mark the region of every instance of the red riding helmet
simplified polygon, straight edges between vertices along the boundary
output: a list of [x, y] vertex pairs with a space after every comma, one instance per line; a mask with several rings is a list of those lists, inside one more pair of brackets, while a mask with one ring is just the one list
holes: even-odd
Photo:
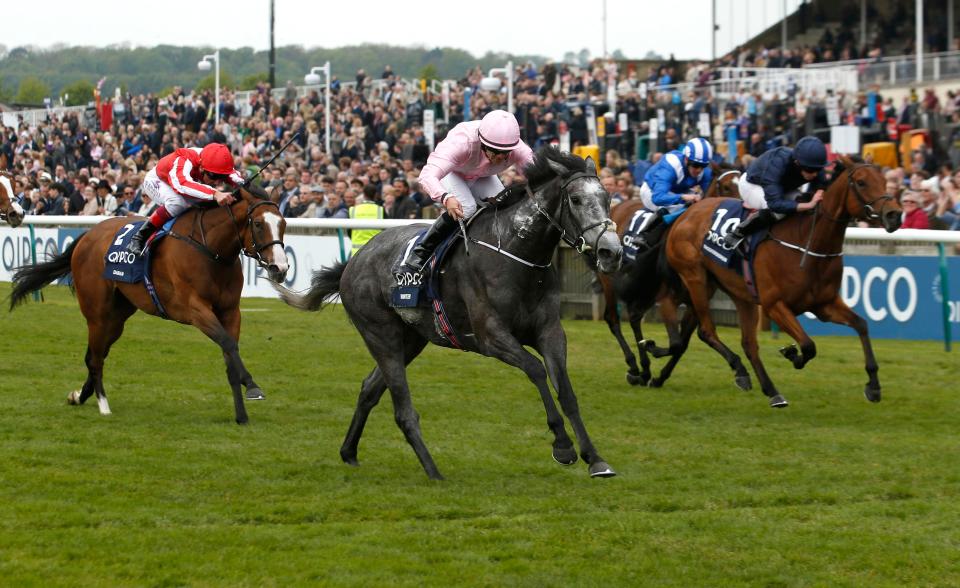
[[229, 150], [225, 145], [217, 143], [210, 143], [203, 148], [200, 155], [200, 163], [204, 170], [212, 174], [225, 175], [229, 175], [234, 171], [233, 162], [233, 158]]

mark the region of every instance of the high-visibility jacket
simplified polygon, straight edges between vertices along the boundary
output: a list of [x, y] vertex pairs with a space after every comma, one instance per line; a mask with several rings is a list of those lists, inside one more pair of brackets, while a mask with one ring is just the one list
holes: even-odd
[[[371, 202], [364, 202], [349, 208], [349, 218], [364, 219], [384, 219], [384, 210], [381, 205]], [[355, 255], [360, 248], [381, 231], [373, 229], [354, 229], [351, 234], [351, 240], [352, 246], [351, 255]]]

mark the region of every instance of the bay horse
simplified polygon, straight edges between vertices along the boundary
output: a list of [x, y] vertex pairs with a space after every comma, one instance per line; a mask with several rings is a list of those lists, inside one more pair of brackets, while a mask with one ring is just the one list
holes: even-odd
[[712, 261], [702, 254], [701, 245], [711, 226], [719, 201], [702, 200], [679, 218], [667, 239], [667, 259], [679, 274], [689, 293], [691, 302], [700, 324], [698, 336], [723, 356], [735, 373], [738, 384], [749, 383], [749, 376], [739, 357], [719, 340], [709, 312], [709, 290], [714, 283], [729, 294], [737, 307], [743, 346], [771, 407], [786, 407], [788, 403], [775, 387], [760, 360], [757, 341], [758, 303], [776, 324], [798, 343], [779, 350], [798, 370], [816, 356], [816, 347], [795, 317], [801, 313], [812, 312], [821, 320], [850, 326], [858, 333], [863, 348], [868, 379], [864, 392], [870, 402], [880, 402], [881, 396], [877, 364], [871, 345], [866, 322], [844, 303], [839, 292], [843, 271], [842, 250], [846, 228], [853, 218], [881, 224], [890, 233], [900, 227], [902, 210], [895, 198], [887, 193], [883, 175], [878, 167], [841, 156], [832, 180], [821, 202], [813, 211], [795, 214], [774, 225], [768, 237], [757, 246], [754, 261], [754, 281], [757, 297], [753, 296], [741, 275]]
[[[510, 186], [497, 199], [503, 201], [473, 216], [468, 228], [468, 252], [460, 241], [445, 258], [439, 289], [451, 331], [446, 336], [437, 325], [441, 322], [432, 308], [392, 308], [390, 294], [397, 280], [391, 270], [423, 225], [387, 229], [377, 235], [347, 262], [315, 272], [310, 289], [299, 295], [275, 285], [287, 304], [305, 310], [318, 310], [338, 294], [347, 314], [361, 336], [377, 365], [363, 382], [353, 418], [339, 453], [344, 462], [356, 466], [358, 445], [369, 414], [389, 387], [396, 421], [430, 479], [443, 479], [422, 438], [418, 415], [412, 403], [405, 367], [430, 343], [454, 348], [453, 338], [462, 349], [492, 357], [523, 370], [539, 392], [553, 436], [553, 458], [563, 465], [576, 463], [578, 457], [550, 391], [546, 378], [551, 379], [563, 411], [570, 421], [591, 476], [604, 477], [616, 475], [613, 469], [601, 458], [586, 431], [566, 367], [566, 337], [560, 319], [559, 279], [551, 263], [561, 238], [582, 252], [594, 252], [602, 271], [616, 271], [622, 251], [609, 220], [609, 196], [600, 184], [594, 163], [552, 148], [543, 148], [525, 172], [528, 183]], [[528, 345], [542, 355], [542, 362], [523, 347]]]
[[[628, 367], [626, 378], [631, 385], [648, 385], [659, 388], [668, 379], [677, 363], [685, 352], [696, 325], [695, 315], [689, 311], [685, 312], [681, 323], [678, 319], [679, 307], [685, 300], [686, 294], [675, 274], [663, 258], [666, 234], [645, 250], [638, 251], [634, 261], [626, 261], [616, 273], [608, 275], [598, 274], [604, 297], [604, 318], [611, 332], [619, 344]], [[704, 198], [727, 197], [739, 198], [738, 180], [741, 172], [734, 168], [711, 165], [715, 176]], [[669, 348], [657, 347], [653, 341], [643, 337], [642, 320], [647, 311], [658, 302], [669, 340]], [[612, 208], [611, 218], [616, 225], [621, 242], [635, 214], [645, 206], [641, 200], [633, 199]], [[640, 365], [623, 335], [618, 302], [623, 302], [638, 350]], [[670, 359], [657, 376], [653, 378], [648, 352], [656, 358], [669, 355]]]
[[4, 220], [12, 227], [18, 227], [22, 222], [25, 214], [23, 208], [13, 199], [16, 196], [13, 185], [14, 177], [7, 169], [8, 162], [6, 154], [0, 153], [0, 220]]
[[[234, 189], [235, 203], [229, 206], [191, 208], [177, 218], [170, 234], [157, 243], [152, 252], [151, 277], [167, 318], [194, 326], [219, 345], [222, 350], [233, 395], [236, 423], [245, 424], [248, 420], [240, 385], [245, 385], [248, 399], [263, 398], [262, 392], [243, 364], [238, 349], [241, 319], [239, 305], [243, 281], [240, 253], [255, 258], [271, 280], [282, 281], [288, 268], [283, 245], [285, 222], [278, 210], [278, 191], [270, 198], [259, 186], [252, 185]], [[57, 257], [37, 265], [21, 267], [14, 275], [10, 309], [23, 302], [28, 294], [59, 278], [72, 274], [74, 291], [88, 327], [88, 345], [85, 357], [88, 374], [82, 389], [67, 396], [69, 404], [81, 405], [95, 393], [101, 414], [111, 414], [103, 384], [103, 366], [111, 346], [122, 334], [125, 321], [138, 310], [157, 317], [160, 313], [143, 283], [123, 283], [104, 279], [104, 257], [117, 232], [126, 225], [128, 233], [137, 217], [109, 218], [82, 234]]]

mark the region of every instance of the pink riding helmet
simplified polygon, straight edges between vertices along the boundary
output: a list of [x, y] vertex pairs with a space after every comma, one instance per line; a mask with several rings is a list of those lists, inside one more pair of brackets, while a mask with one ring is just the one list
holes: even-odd
[[500, 151], [512, 151], [520, 145], [520, 132], [516, 118], [508, 112], [503, 110], [493, 110], [483, 117], [479, 129], [479, 138], [482, 144], [492, 149]]

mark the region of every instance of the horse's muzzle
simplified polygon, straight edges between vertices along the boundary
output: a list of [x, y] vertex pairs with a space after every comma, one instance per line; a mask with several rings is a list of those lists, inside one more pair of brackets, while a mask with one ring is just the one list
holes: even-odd
[[598, 240], [596, 253], [598, 268], [601, 272], [608, 274], [614, 273], [620, 268], [622, 260], [622, 248], [616, 233], [607, 230]]
[[882, 217], [882, 223], [885, 230], [889, 233], [891, 233], [899, 229], [902, 223], [902, 216], [900, 211], [895, 211], [891, 210], [884, 213]]
[[268, 275], [268, 279], [278, 284], [283, 284], [288, 268], [285, 267], [281, 269], [281, 268], [274, 264], [271, 264], [265, 267]]

